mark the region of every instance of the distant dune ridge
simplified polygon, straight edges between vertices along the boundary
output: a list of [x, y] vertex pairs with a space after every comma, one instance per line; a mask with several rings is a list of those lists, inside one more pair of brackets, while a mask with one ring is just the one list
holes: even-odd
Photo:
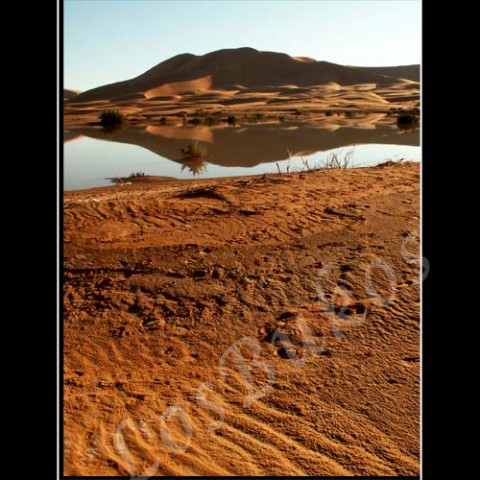
[[318, 61], [305, 57], [292, 57], [286, 54], [271, 52], [261, 52], [251, 48], [237, 48], [220, 50], [199, 56], [191, 54], [181, 54], [162, 62], [139, 76], [132, 79], [95, 88], [78, 94], [64, 93], [64, 97], [71, 102], [88, 102], [102, 100], [114, 100], [147, 98], [213, 90], [238, 90], [265, 87], [286, 86], [309, 87], [315, 85], [324, 85], [332, 82], [341, 85], [375, 84], [379, 87], [401, 82], [418, 82], [420, 77], [420, 65], [389, 67], [366, 67], [344, 66], [324, 61]]
[[69, 89], [65, 88], [64, 91], [64, 100], [70, 100], [77, 96], [80, 92], [79, 90]]

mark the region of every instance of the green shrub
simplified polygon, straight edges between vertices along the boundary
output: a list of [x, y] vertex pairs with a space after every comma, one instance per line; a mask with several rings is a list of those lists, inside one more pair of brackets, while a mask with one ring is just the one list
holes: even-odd
[[106, 126], [116, 126], [124, 124], [126, 120], [125, 116], [118, 110], [109, 110], [107, 111], [102, 111], [99, 117], [100, 119], [100, 124]]
[[402, 126], [407, 126], [418, 124], [419, 120], [417, 116], [411, 113], [406, 113], [399, 115], [397, 118], [397, 125]]

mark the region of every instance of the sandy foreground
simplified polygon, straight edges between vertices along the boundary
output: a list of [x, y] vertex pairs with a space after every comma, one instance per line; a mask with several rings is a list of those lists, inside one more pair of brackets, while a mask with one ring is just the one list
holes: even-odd
[[123, 186], [64, 193], [64, 474], [73, 475], [419, 475], [419, 166], [413, 162], [393, 166], [238, 178]]

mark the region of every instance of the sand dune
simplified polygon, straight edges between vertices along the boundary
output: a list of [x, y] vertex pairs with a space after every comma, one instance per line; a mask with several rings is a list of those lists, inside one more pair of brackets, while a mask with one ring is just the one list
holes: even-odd
[[98, 100], [114, 100], [120, 98], [139, 98], [143, 96], [172, 95], [211, 89], [237, 90], [239, 85], [245, 88], [281, 86], [287, 84], [302, 87], [325, 84], [333, 82], [342, 85], [351, 85], [369, 83], [384, 85], [395, 83], [400, 78], [417, 79], [419, 66], [393, 67], [350, 67], [324, 61], [317, 61], [302, 57], [291, 57], [283, 53], [261, 52], [251, 48], [218, 50], [201, 56], [189, 54], [179, 55], [161, 63], [139, 76], [129, 80], [103, 86], [84, 92], [71, 100], [78, 102]]
[[212, 84], [212, 75], [208, 75], [194, 80], [188, 81], [183, 81], [167, 83], [155, 88], [153, 88], [144, 93], [146, 98], [170, 95], [175, 95], [178, 93], [185, 93], [192, 92], [209, 90]]
[[68, 95], [69, 99], [64, 101], [64, 119], [66, 127], [81, 126], [96, 120], [103, 109], [117, 108], [136, 122], [155, 122], [164, 116], [176, 118], [195, 114], [199, 111], [206, 113], [221, 113], [226, 116], [262, 113], [266, 115], [287, 116], [296, 115], [296, 120], [301, 118], [309, 122], [316, 122], [328, 112], [342, 113], [355, 111], [363, 113], [386, 113], [393, 108], [411, 108], [420, 106], [419, 65], [391, 67], [352, 67], [300, 57], [291, 57], [283, 53], [262, 52], [249, 48], [221, 50], [200, 56], [189, 54], [178, 55], [157, 65], [136, 78], [103, 86], [75, 95]]
[[405, 66], [379, 67], [353, 67], [358, 70], [391, 77], [405, 79], [410, 80], [416, 82], [420, 82], [420, 70], [419, 65], [407, 65]]
[[80, 90], [68, 89], [65, 88], [64, 91], [64, 101], [66, 100], [70, 100], [76, 97], [81, 92]]

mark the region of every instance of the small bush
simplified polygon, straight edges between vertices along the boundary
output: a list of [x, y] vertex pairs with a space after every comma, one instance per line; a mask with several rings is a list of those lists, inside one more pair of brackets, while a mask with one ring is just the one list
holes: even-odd
[[100, 119], [100, 124], [106, 126], [118, 126], [124, 124], [126, 120], [125, 116], [118, 110], [109, 110], [101, 113], [99, 117]]
[[128, 178], [135, 178], [144, 177], [146, 176], [145, 172], [140, 171], [138, 172], [134, 172], [130, 174]]
[[231, 115], [227, 117], [227, 123], [232, 126], [234, 126], [236, 123], [236, 117], [233, 115]]
[[326, 111], [325, 114], [327, 116], [333, 116], [333, 112], [331, 111]]
[[160, 118], [160, 124], [162, 125], [166, 125], [167, 123], [167, 118], [164, 116]]
[[323, 168], [328, 169], [345, 169], [351, 166], [352, 157], [355, 149], [351, 148], [344, 154], [343, 158], [340, 157], [341, 151], [339, 148], [336, 152], [333, 151], [329, 152], [326, 160], [323, 165]]
[[404, 161], [404, 159], [403, 157], [397, 160], [388, 159], [375, 166], [379, 167], [385, 167], [398, 165]]
[[397, 118], [397, 125], [402, 126], [409, 126], [417, 124], [419, 121], [417, 116], [411, 113], [406, 113], [399, 115]]

